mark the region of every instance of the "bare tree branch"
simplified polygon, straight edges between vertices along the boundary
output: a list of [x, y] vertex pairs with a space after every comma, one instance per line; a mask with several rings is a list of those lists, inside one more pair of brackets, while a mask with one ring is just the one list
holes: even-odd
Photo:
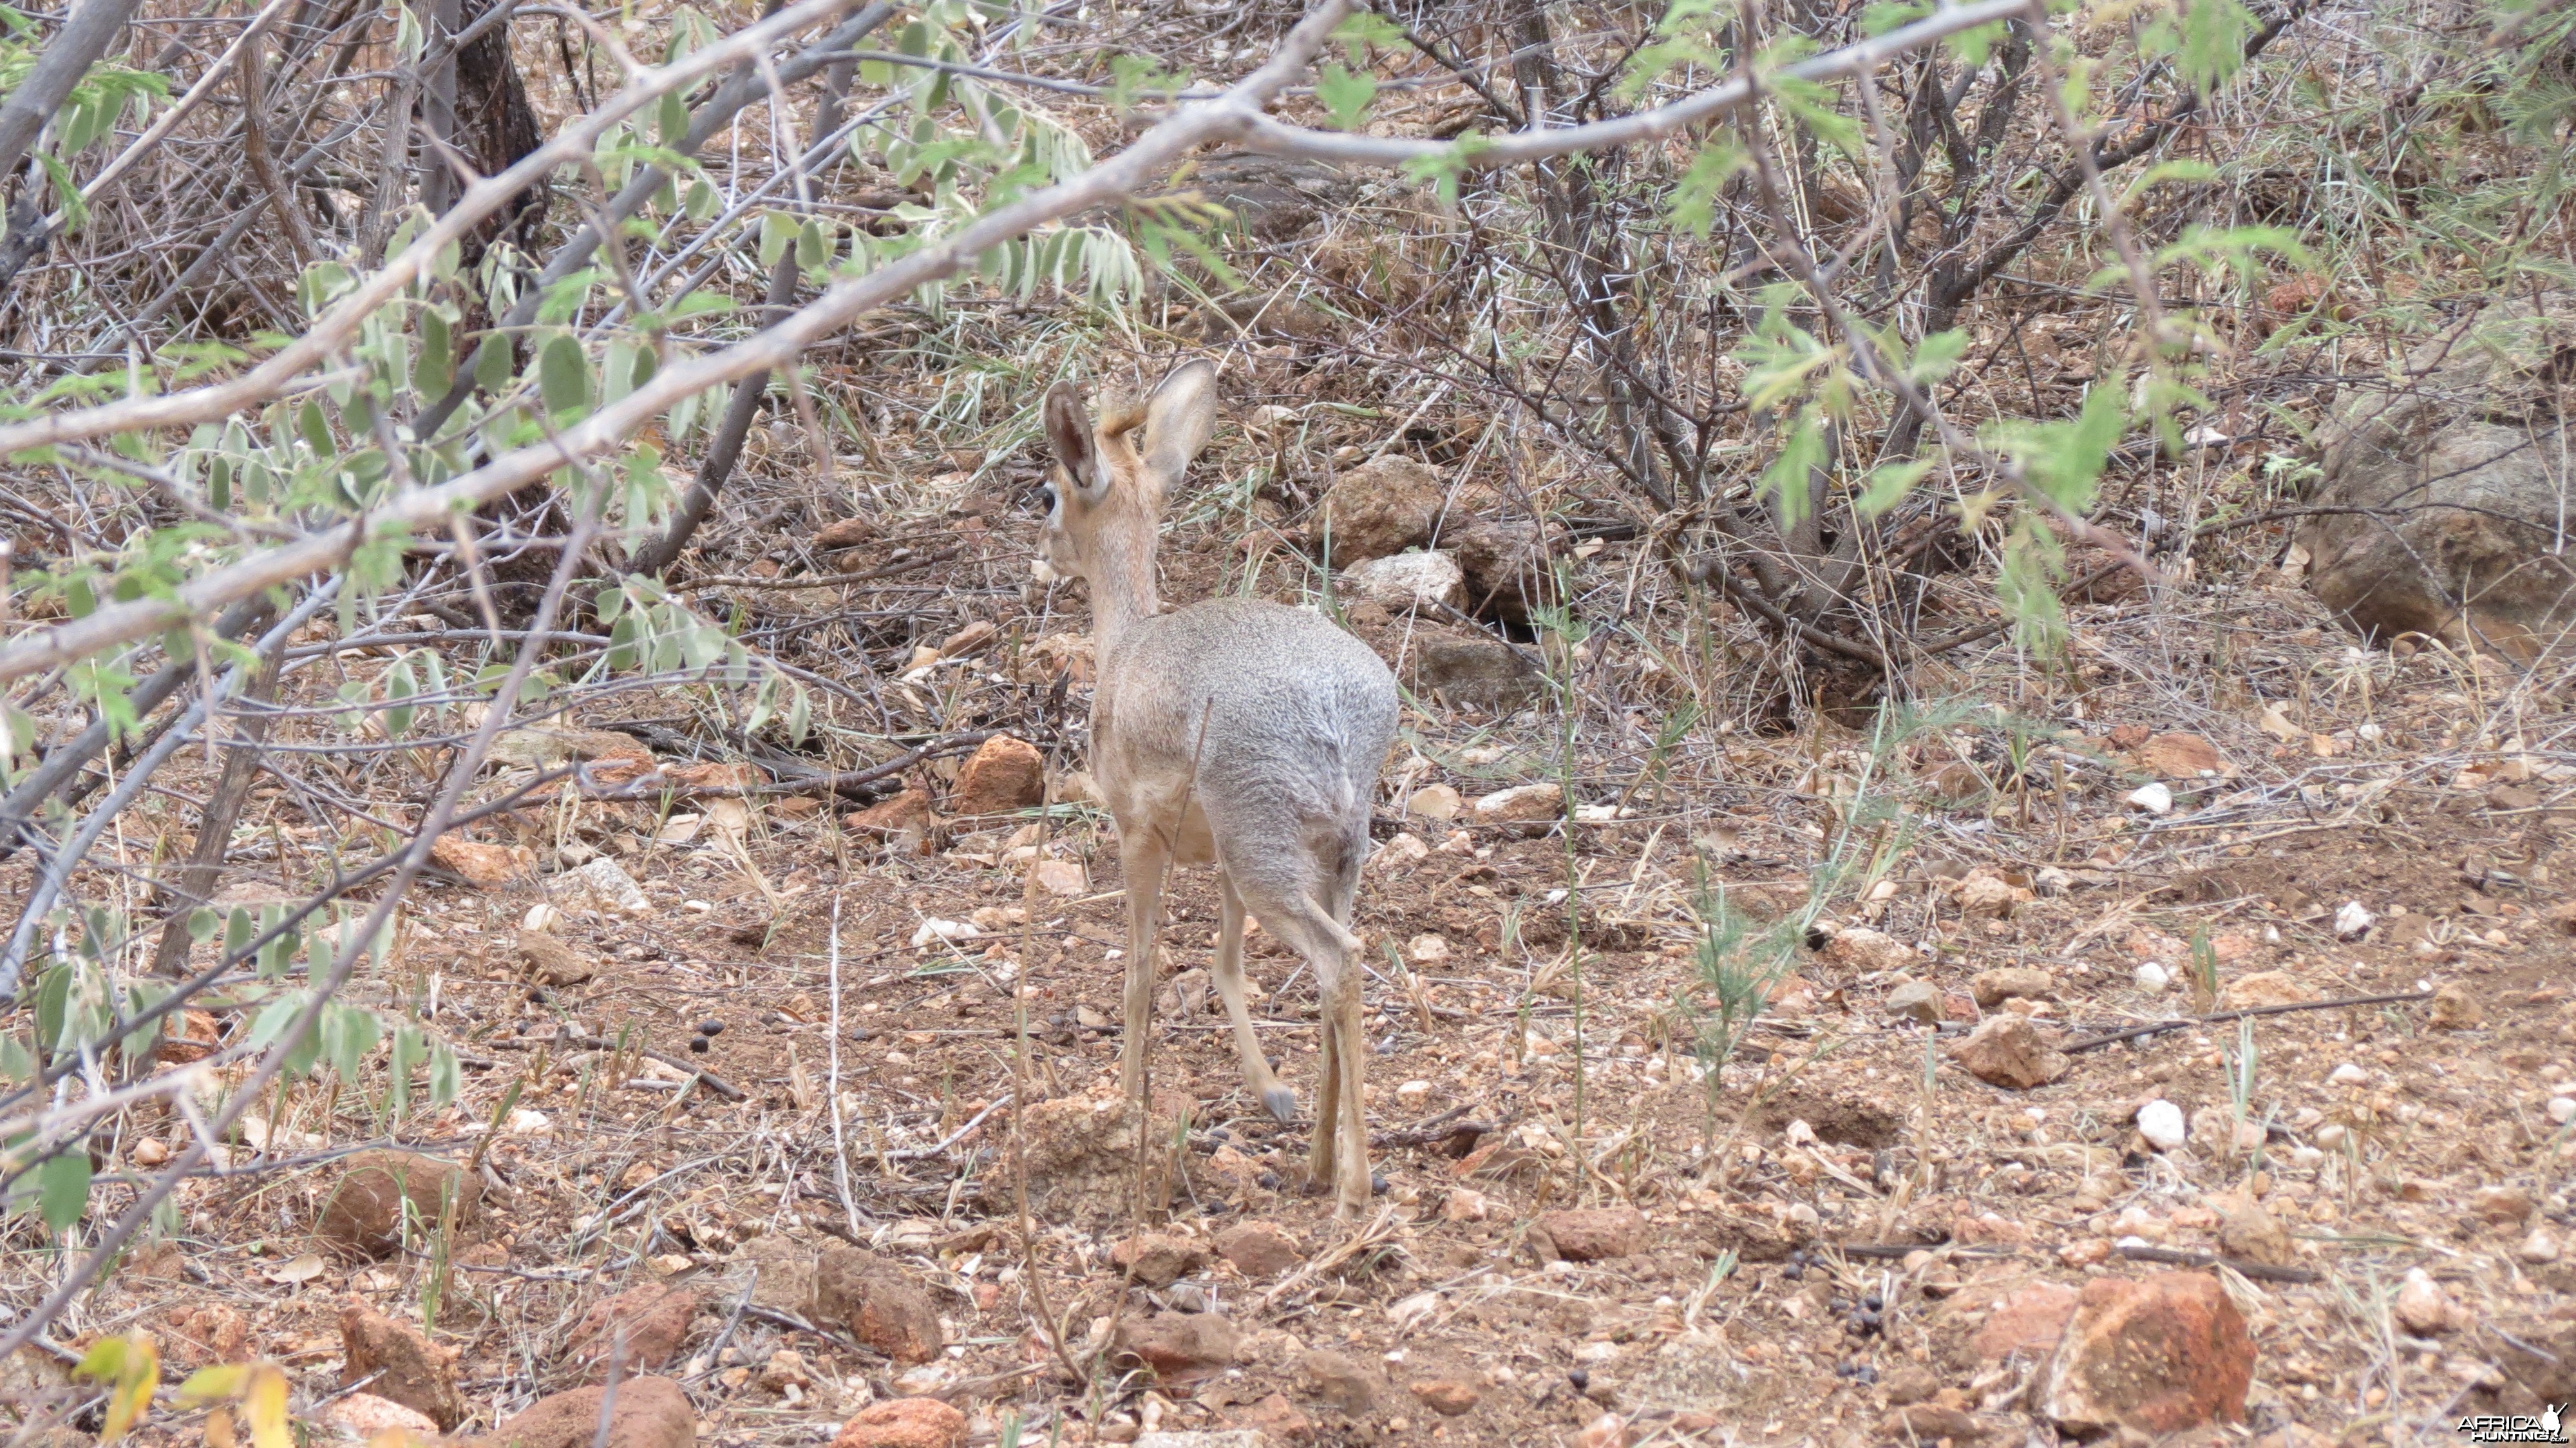
[[80, 0], [64, 25], [40, 55], [33, 69], [0, 107], [0, 179], [14, 174], [40, 133], [90, 68], [116, 44], [138, 7], [139, 0]]

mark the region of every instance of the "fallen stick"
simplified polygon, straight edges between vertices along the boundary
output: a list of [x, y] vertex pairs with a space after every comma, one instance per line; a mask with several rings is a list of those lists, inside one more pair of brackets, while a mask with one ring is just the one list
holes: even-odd
[[[477, 1043], [489, 1049], [523, 1051], [546, 1047], [566, 1046], [589, 1050], [616, 1050], [618, 1043], [598, 1037], [558, 1032], [554, 1035], [488, 1040]], [[689, 1074], [708, 1090], [731, 1102], [747, 1100], [746, 1093], [716, 1074], [697, 1067], [683, 1058], [651, 1048], [642, 1048], [642, 1055]]]
[[2259, 1016], [2377, 1004], [2429, 1001], [2433, 992], [2421, 991], [2273, 1005], [2221, 1012], [2199, 1017], [2164, 1020], [2081, 1039], [2056, 1048], [2069, 1055], [2126, 1040], [2173, 1030]]
[[[2275, 1267], [2236, 1257], [2142, 1246], [2128, 1246], [2117, 1249], [2129, 1260], [2198, 1267], [2223, 1265], [2251, 1279], [2288, 1283], [2315, 1283], [2319, 1275], [2306, 1269]], [[1927, 1244], [1864, 1244], [1832, 1245], [1815, 1249], [1858, 1259], [1898, 1260], [1917, 1252], [1949, 1251], [1952, 1255], [1979, 1257], [2015, 1255], [2011, 1246], [1971, 1247], [1949, 1243]]]
[[963, 549], [952, 548], [944, 551], [916, 555], [868, 569], [824, 574], [767, 577], [751, 575], [711, 575], [679, 584], [679, 592], [722, 587], [741, 589], [785, 590], [856, 584], [904, 574], [959, 557]]
[[2250, 1279], [2293, 1284], [2312, 1284], [2320, 1280], [2319, 1274], [2305, 1269], [2278, 1267], [2229, 1256], [2143, 1246], [2123, 1246], [2117, 1249], [2123, 1257], [2135, 1261], [2197, 1267], [2224, 1266]]

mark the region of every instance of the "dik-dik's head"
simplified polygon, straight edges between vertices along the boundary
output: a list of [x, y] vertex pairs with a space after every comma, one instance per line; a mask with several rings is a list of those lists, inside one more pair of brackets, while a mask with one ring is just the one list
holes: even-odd
[[1040, 556], [1055, 573], [1089, 579], [1096, 589], [1115, 580], [1150, 588], [1155, 531], [1167, 497], [1208, 441], [1215, 413], [1215, 370], [1207, 361], [1193, 361], [1171, 371], [1144, 402], [1112, 409], [1095, 424], [1078, 385], [1062, 381], [1049, 390], [1044, 409], [1044, 427], [1061, 471], [1048, 483], [1049, 507]]

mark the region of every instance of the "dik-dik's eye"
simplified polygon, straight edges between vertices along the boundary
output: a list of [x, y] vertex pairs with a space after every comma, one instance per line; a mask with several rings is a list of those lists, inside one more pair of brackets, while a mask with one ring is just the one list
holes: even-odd
[[1038, 500], [1041, 511], [1051, 516], [1057, 509], [1059, 502], [1057, 487], [1051, 482], [1040, 484], [1038, 491]]

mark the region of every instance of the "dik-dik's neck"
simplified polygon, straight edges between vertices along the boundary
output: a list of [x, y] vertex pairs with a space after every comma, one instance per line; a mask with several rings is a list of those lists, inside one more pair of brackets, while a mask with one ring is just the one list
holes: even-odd
[[1093, 643], [1096, 656], [1107, 656], [1130, 628], [1160, 612], [1156, 586], [1155, 535], [1150, 525], [1139, 532], [1097, 538], [1094, 564], [1088, 573], [1095, 622]]

